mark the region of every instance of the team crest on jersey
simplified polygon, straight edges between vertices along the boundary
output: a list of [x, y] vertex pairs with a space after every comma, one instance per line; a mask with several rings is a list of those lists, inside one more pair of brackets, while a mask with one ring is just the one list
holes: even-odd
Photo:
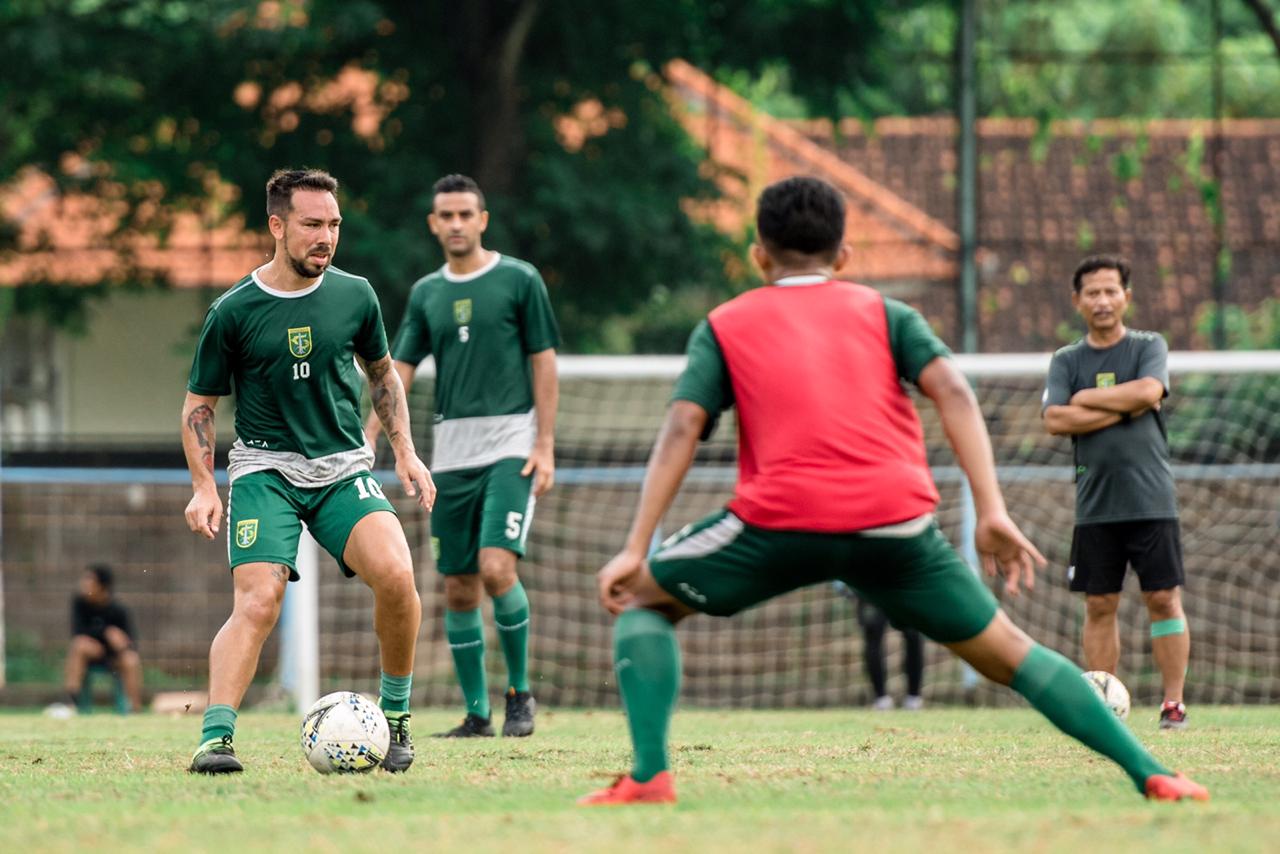
[[258, 531], [258, 519], [239, 520], [236, 525], [236, 534], [235, 541], [237, 546], [241, 548], [247, 548], [251, 546], [256, 542]]
[[472, 299], [463, 299], [453, 301], [453, 306], [455, 322], [461, 325], [465, 325], [471, 323], [472, 311]]
[[311, 327], [288, 328], [288, 340], [290, 353], [298, 358], [303, 358], [311, 354], [312, 348], [312, 342]]
[[1103, 388], [1114, 387], [1116, 384], [1116, 377], [1114, 372], [1100, 372], [1096, 374], [1096, 388]]

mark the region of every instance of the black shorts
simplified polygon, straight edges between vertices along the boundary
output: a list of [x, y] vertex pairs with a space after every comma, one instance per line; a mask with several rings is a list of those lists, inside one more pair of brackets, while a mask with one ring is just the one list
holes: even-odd
[[1165, 590], [1184, 585], [1185, 581], [1179, 523], [1176, 519], [1162, 519], [1079, 525], [1074, 529], [1068, 573], [1069, 590], [1095, 595], [1121, 592], [1127, 566], [1131, 564], [1139, 579], [1141, 591]]

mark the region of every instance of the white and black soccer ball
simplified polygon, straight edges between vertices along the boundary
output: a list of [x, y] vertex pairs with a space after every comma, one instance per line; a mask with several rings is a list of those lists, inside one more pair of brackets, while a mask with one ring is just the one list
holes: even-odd
[[1104, 671], [1090, 671], [1083, 673], [1083, 677], [1094, 689], [1108, 708], [1121, 720], [1127, 719], [1130, 709], [1130, 696], [1128, 690], [1116, 676]]
[[390, 741], [389, 727], [383, 712], [376, 704], [360, 694], [340, 690], [320, 698], [304, 715], [301, 727], [301, 747], [310, 765], [322, 774], [366, 772], [378, 767], [386, 756]]

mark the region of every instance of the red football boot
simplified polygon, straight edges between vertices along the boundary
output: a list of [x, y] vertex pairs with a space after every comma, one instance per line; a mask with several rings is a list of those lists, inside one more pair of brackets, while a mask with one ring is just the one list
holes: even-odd
[[620, 776], [611, 786], [588, 794], [578, 799], [578, 805], [587, 806], [606, 806], [648, 803], [675, 803], [676, 799], [673, 778], [669, 771], [662, 771], [650, 780], [641, 784], [629, 775]]
[[1148, 799], [1162, 801], [1178, 801], [1184, 799], [1207, 801], [1211, 798], [1207, 789], [1186, 777], [1181, 772], [1171, 776], [1158, 774], [1148, 777], [1145, 783], [1145, 794]]

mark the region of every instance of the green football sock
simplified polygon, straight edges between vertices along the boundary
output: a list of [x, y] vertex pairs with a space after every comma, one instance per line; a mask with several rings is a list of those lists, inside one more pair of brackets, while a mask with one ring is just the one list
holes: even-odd
[[625, 611], [617, 620], [614, 629], [614, 651], [615, 669], [631, 734], [635, 756], [631, 776], [639, 782], [646, 782], [669, 767], [667, 751], [668, 727], [680, 688], [681, 668], [680, 652], [673, 624], [656, 612], [643, 609]]
[[491, 717], [484, 662], [485, 648], [482, 618], [480, 608], [468, 611], [445, 610], [445, 630], [468, 713], [487, 719]]
[[506, 592], [493, 598], [494, 617], [508, 672], [508, 686], [519, 692], [529, 691], [527, 657], [530, 615], [528, 598], [522, 584], [518, 581]]
[[225, 736], [234, 736], [237, 716], [237, 711], [229, 705], [219, 704], [207, 707], [203, 716], [203, 725], [201, 739], [201, 745], [213, 739], [219, 739]]
[[379, 706], [385, 712], [407, 712], [409, 708], [409, 701], [412, 683], [412, 674], [401, 676], [394, 676], [381, 672]]
[[1035, 644], [1015, 673], [1010, 686], [1024, 697], [1062, 731], [1116, 762], [1128, 773], [1140, 792], [1145, 792], [1145, 780], [1151, 775], [1172, 773], [1155, 759], [1128, 729], [1102, 701], [1095, 690], [1082, 678], [1081, 671], [1062, 655]]

